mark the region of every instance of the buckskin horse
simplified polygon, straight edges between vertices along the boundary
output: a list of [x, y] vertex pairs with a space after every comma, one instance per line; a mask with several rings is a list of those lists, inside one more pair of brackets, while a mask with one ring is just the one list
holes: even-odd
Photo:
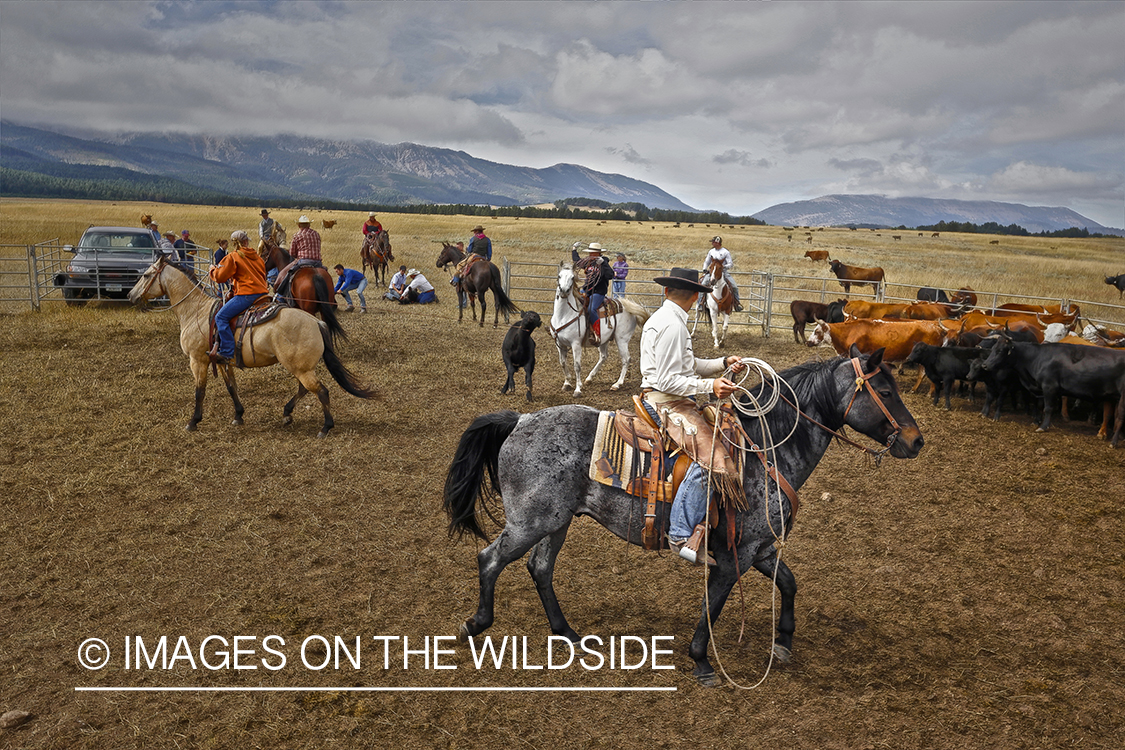
[[[468, 301], [472, 308], [473, 320], [477, 321], [475, 301], [479, 297], [481, 309], [480, 326], [484, 326], [486, 311], [485, 292], [491, 289], [494, 299], [494, 328], [498, 327], [498, 314], [503, 311], [507, 324], [509, 315], [520, 312], [519, 308], [509, 299], [502, 287], [502, 281], [500, 272], [496, 265], [482, 258], [471, 263], [462, 273], [456, 286], [459, 293], [467, 295]], [[443, 241], [443, 248], [438, 257], [435, 267], [442, 268], [450, 264], [458, 264], [465, 258], [465, 254], [454, 245]], [[463, 307], [459, 306], [458, 323], [463, 319]]]
[[[505, 524], [499, 536], [478, 553], [479, 599], [477, 611], [460, 626], [460, 638], [475, 637], [493, 624], [495, 584], [501, 571], [531, 550], [527, 566], [537, 588], [552, 632], [576, 643], [581, 639], [564, 617], [553, 588], [554, 565], [574, 516], [587, 515], [630, 544], [642, 545], [647, 501], [589, 479], [589, 467], [600, 411], [580, 405], [564, 405], [522, 415], [508, 410], [479, 416], [462, 435], [446, 477], [443, 500], [451, 536], [475, 535], [488, 542], [477, 508], [495, 518], [488, 503], [501, 497]], [[875, 454], [914, 459], [924, 445], [923, 437], [900, 395], [890, 368], [882, 362], [882, 350], [867, 356], [853, 350], [849, 356], [805, 363], [779, 374], [791, 388], [802, 416], [783, 398], [761, 418], [739, 414], [740, 425], [757, 445], [771, 445], [762, 436], [795, 433], [767, 455], [785, 480], [799, 489], [819, 463], [832, 438], [846, 425], [887, 447]], [[782, 597], [774, 655], [782, 663], [790, 658], [795, 627], [794, 604], [797, 582], [779, 555], [777, 542], [791, 529], [796, 508], [771, 478], [768, 482], [762, 462], [752, 456], [743, 461], [743, 482], [748, 510], [733, 515], [733, 525], [721, 512], [712, 550], [717, 564], [710, 572], [704, 616], [699, 620], [689, 650], [697, 680], [706, 687], [720, 683], [708, 659], [709, 625], [717, 620], [734, 585], [751, 566], [775, 581]], [[755, 392], [765, 404], [776, 384], [767, 380]], [[724, 542], [731, 537], [737, 540], [732, 550]], [[657, 511], [659, 518], [667, 518], [666, 509]]]
[[[329, 392], [315, 375], [315, 366], [322, 358], [333, 379], [348, 393], [363, 399], [374, 398], [375, 392], [357, 383], [356, 376], [343, 365], [336, 352], [327, 326], [302, 310], [282, 308], [275, 317], [250, 329], [240, 343], [243, 367], [263, 367], [280, 363], [299, 381], [298, 393], [284, 406], [284, 425], [290, 425], [296, 402], [309, 391], [316, 394], [323, 408], [324, 421], [318, 437], [325, 438], [335, 424], [329, 409]], [[180, 347], [188, 357], [195, 382], [195, 409], [186, 429], [194, 432], [203, 416], [202, 407], [208, 376], [210, 340], [209, 329], [217, 300], [194, 277], [192, 272], [171, 263], [163, 255], [146, 270], [129, 293], [129, 301], [136, 305], [166, 295], [178, 317], [181, 328]], [[220, 370], [234, 405], [235, 413], [234, 424], [242, 425], [244, 408], [238, 396], [232, 366], [220, 365]]]
[[362, 267], [362, 272], [366, 273], [367, 266], [373, 269], [373, 279], [376, 286], [386, 287], [386, 274], [389, 262], [394, 260], [388, 231], [384, 229], [378, 233], [372, 232], [366, 235], [360, 251]]
[[[285, 298], [291, 306], [313, 315], [319, 315], [326, 325], [334, 341], [346, 340], [346, 334], [336, 314], [334, 286], [331, 276], [326, 268], [306, 266], [292, 269], [287, 276], [287, 288]], [[275, 244], [268, 247], [263, 255], [266, 271], [276, 268], [279, 272], [295, 260], [285, 248]]]

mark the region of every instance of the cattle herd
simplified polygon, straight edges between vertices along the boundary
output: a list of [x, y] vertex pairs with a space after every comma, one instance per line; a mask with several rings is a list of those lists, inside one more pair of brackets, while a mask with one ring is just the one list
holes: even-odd
[[[933, 288], [919, 289], [916, 303], [887, 303], [842, 299], [827, 304], [797, 300], [791, 302], [794, 340], [812, 346], [829, 345], [842, 355], [854, 345], [867, 354], [884, 348], [884, 361], [920, 366], [915, 391], [929, 379], [935, 406], [943, 396], [946, 410], [951, 408], [950, 397], [957, 384], [974, 401], [978, 382], [984, 385], [983, 415], [998, 419], [1002, 404], [1009, 403], [1027, 412], [1043, 432], [1051, 427], [1052, 414], [1060, 405], [1065, 419], [1087, 409], [1091, 420], [1102, 419], [1098, 436], [1117, 446], [1125, 426], [1125, 334], [1088, 323], [1077, 334], [1080, 312], [1077, 306], [1005, 304], [993, 309], [979, 310], [973, 289], [965, 287], [952, 294]], [[858, 269], [833, 261], [833, 270], [843, 283], [872, 283], [873, 277], [882, 278], [882, 269]], [[1125, 288], [1125, 274], [1105, 281]], [[806, 339], [805, 327], [815, 325]]]

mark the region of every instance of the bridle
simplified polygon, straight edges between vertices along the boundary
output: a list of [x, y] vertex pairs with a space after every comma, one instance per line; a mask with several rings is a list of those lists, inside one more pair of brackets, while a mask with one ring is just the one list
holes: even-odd
[[[146, 297], [155, 281], [161, 278], [164, 268], [170, 265], [166, 259], [162, 257], [158, 262], [160, 266], [152, 275], [148, 280], [143, 288], [140, 296], [145, 302], [147, 307], [147, 301]], [[170, 305], [166, 308], [156, 308], [156, 311], [170, 311], [185, 301], [190, 297], [190, 293], [185, 295], [177, 302]], [[208, 294], [200, 284], [194, 282], [194, 288]], [[166, 296], [168, 292], [161, 281], [161, 290]]]
[[584, 305], [575, 306], [572, 300], [575, 298], [574, 279], [573, 274], [571, 278], [570, 291], [564, 291], [561, 279], [557, 285], [555, 295], [556, 300], [565, 300], [567, 306], [571, 311], [576, 313], [574, 317], [560, 327], [556, 328], [549, 324], [547, 327], [549, 332], [553, 339], [557, 340], [558, 333], [572, 325], [583, 317]]

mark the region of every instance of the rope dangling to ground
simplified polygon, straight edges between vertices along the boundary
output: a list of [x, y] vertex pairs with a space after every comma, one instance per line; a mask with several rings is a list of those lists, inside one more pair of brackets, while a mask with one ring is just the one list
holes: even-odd
[[[729, 397], [732, 407], [743, 414], [759, 420], [765, 445], [760, 449], [730, 445], [747, 453], [762, 452], [773, 455], [772, 463], [776, 466], [776, 449], [795, 433], [799, 417], [795, 418], [793, 428], [781, 441], [775, 442], [764, 417], [777, 405], [782, 384], [788, 389], [799, 412], [799, 401], [793, 388], [764, 360], [750, 357], [739, 360], [746, 368], [743, 375], [736, 383], [736, 393]], [[777, 577], [781, 562], [786, 539], [785, 520], [781, 489], [778, 485], [775, 495], [781, 526], [780, 536], [774, 531], [774, 545], [777, 559], [773, 572], [771, 594], [771, 626], [770, 655], [765, 672], [754, 685], [743, 685], [732, 678], [723, 666], [718, 644], [714, 636], [709, 597], [709, 585], [710, 567], [705, 565], [704, 584], [704, 600], [710, 641], [719, 671], [730, 684], [739, 689], [750, 690], [760, 687], [769, 675], [776, 655], [774, 647], [777, 630]], [[768, 377], [773, 384], [772, 392], [763, 404], [757, 396], [742, 385], [751, 373], [751, 368], [760, 377], [763, 387]], [[735, 563], [743, 614], [739, 637], [740, 643], [745, 626], [745, 603], [736, 543], [734, 551]], [[767, 526], [773, 531], [773, 527], [769, 522], [769, 476], [763, 472], [764, 489], [767, 500], [764, 508]], [[708, 499], [712, 490], [712, 472], [708, 470], [707, 493]], [[710, 529], [710, 503], [708, 501], [704, 524]], [[716, 419], [712, 441], [722, 434], [718, 427], [720, 420]], [[745, 404], [735, 397], [738, 392], [744, 393], [749, 403]], [[722, 375], [733, 374], [728, 367]]]

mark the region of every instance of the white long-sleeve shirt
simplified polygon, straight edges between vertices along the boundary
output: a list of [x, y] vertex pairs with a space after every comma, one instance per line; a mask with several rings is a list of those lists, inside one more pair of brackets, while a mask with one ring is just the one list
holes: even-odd
[[714, 247], [709, 250], [704, 262], [704, 268], [709, 269], [713, 260], [717, 259], [721, 261], [724, 271], [730, 271], [733, 265], [733, 259], [730, 251], [724, 247], [714, 248]]
[[666, 394], [684, 397], [704, 394], [712, 392], [714, 378], [720, 375], [725, 368], [725, 358], [699, 359], [694, 356], [687, 325], [688, 313], [672, 300], [666, 299], [660, 308], [648, 319], [643, 328], [640, 347], [640, 365], [642, 376], [641, 388], [650, 388]]

